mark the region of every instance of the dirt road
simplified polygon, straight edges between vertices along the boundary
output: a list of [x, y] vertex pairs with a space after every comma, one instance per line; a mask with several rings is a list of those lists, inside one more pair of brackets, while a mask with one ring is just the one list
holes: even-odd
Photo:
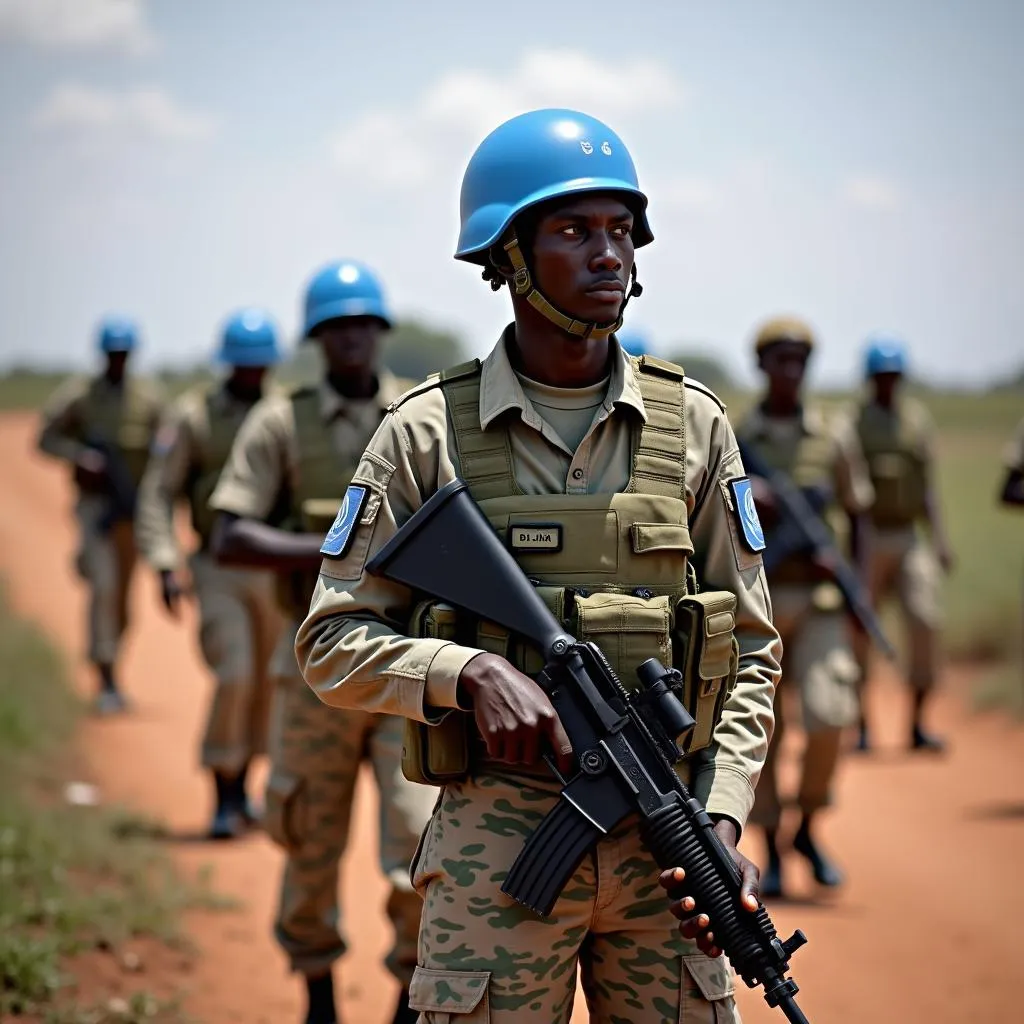
[[[1018, 1019], [1020, 950], [1024, 947], [1024, 892], [1018, 884], [1018, 867], [1024, 860], [1024, 729], [997, 716], [972, 717], [962, 700], [968, 674], [950, 671], [946, 696], [936, 710], [936, 725], [954, 738], [951, 755], [941, 760], [913, 758], [902, 752], [903, 695], [890, 677], [875, 686], [875, 712], [883, 752], [867, 760], [848, 759], [843, 768], [836, 811], [823, 824], [823, 836], [848, 873], [848, 883], [836, 897], [816, 892], [801, 862], [787, 863], [794, 900], [771, 907], [784, 935], [799, 925], [811, 940], [793, 961], [803, 1007], [813, 1024], [996, 1021]], [[281, 859], [271, 844], [258, 834], [231, 845], [209, 845], [196, 838], [208, 816], [209, 794], [196, 764], [197, 739], [209, 685], [195, 646], [192, 611], [176, 624], [160, 612], [154, 581], [143, 571], [133, 594], [134, 626], [122, 673], [136, 713], [120, 721], [87, 721], [82, 738], [88, 766], [107, 800], [127, 803], [167, 823], [174, 855], [186, 872], [212, 864], [216, 888], [244, 902], [240, 912], [192, 915], [187, 923], [202, 953], [182, 982], [190, 1012], [209, 1024], [278, 1024], [298, 1020], [298, 991], [269, 935]], [[0, 506], [0, 570], [9, 582], [15, 607], [39, 622], [76, 657], [83, 647], [84, 595], [72, 572], [74, 537], [69, 527], [70, 491], [62, 471], [32, 454], [33, 417], [0, 417], [0, 445], [5, 471]], [[388, 941], [382, 914], [385, 890], [375, 871], [373, 793], [366, 784], [359, 789], [355, 839], [343, 873], [352, 948], [339, 974], [349, 1024], [375, 1024], [388, 1020], [396, 985], [378, 964]], [[746, 990], [740, 999], [747, 1024], [782, 1019]], [[83, 689], [92, 684], [84, 667], [75, 674]], [[573, 1022], [586, 1020], [579, 1005]], [[750, 855], [760, 853], [752, 837]]]

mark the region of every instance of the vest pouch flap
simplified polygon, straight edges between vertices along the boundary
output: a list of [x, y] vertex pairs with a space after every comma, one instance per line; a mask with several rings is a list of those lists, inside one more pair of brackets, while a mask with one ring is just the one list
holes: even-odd
[[710, 745], [727, 698], [735, 683], [738, 666], [738, 646], [735, 636], [736, 595], [723, 591], [710, 591], [705, 593], [683, 597], [676, 606], [675, 613], [678, 656], [676, 664], [683, 676], [683, 702], [695, 720], [696, 724], [687, 747], [687, 753], [691, 754]]
[[642, 553], [664, 551], [682, 551], [689, 555], [693, 553], [693, 548], [688, 527], [682, 524], [660, 523], [634, 523], [631, 527], [631, 539], [633, 553]]
[[666, 596], [643, 598], [625, 594], [600, 593], [585, 596], [575, 595], [576, 634], [580, 640], [594, 642], [600, 648], [627, 689], [634, 689], [637, 684], [636, 670], [641, 663], [654, 656], [664, 664], [671, 664], [671, 626], [672, 614], [670, 598]]
[[332, 499], [312, 498], [303, 500], [301, 504], [301, 523], [304, 531], [315, 533], [326, 533], [331, 527], [337, 515], [341, 503], [340, 499]]

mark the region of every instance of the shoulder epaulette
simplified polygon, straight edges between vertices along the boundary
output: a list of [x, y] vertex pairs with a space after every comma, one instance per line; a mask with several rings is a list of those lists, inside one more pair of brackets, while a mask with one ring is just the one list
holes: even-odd
[[726, 411], [726, 405], [713, 391], [701, 382], [687, 376], [684, 380], [685, 387], [695, 390], [703, 394], [709, 398], [724, 412]]
[[406, 392], [388, 406], [388, 412], [391, 413], [400, 407], [413, 397], [426, 392], [447, 382], [469, 377], [480, 372], [481, 364], [480, 359], [475, 359], [444, 370], [431, 374], [422, 382]]
[[684, 369], [675, 363], [653, 356], [644, 354], [635, 360], [635, 364], [640, 371], [649, 373], [677, 381], [683, 381], [685, 377]]

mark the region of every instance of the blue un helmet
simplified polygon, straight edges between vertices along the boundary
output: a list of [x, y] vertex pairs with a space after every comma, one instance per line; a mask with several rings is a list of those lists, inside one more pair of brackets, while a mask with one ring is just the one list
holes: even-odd
[[274, 321], [266, 311], [252, 306], [237, 312], [230, 316], [223, 327], [218, 355], [219, 360], [233, 367], [265, 367], [278, 363], [281, 358], [278, 342], [278, 332]]
[[907, 366], [906, 346], [902, 340], [892, 335], [884, 334], [876, 334], [869, 337], [866, 351], [865, 364], [865, 376], [870, 377], [880, 374], [889, 373], [905, 374]]
[[381, 284], [375, 273], [363, 264], [353, 260], [337, 260], [326, 265], [315, 274], [307, 287], [305, 299], [304, 334], [308, 339], [321, 324], [333, 319], [361, 316], [373, 316], [390, 329], [392, 322]]
[[139, 336], [138, 328], [135, 322], [129, 318], [122, 316], [108, 316], [101, 321], [97, 330], [97, 347], [102, 353], [131, 352], [137, 347]]
[[616, 335], [621, 347], [630, 355], [636, 357], [652, 354], [652, 348], [646, 333], [633, 327], [633, 329], [619, 330]]
[[[550, 320], [569, 333], [584, 337], [605, 337], [621, 326], [621, 315], [614, 325], [585, 324], [558, 311], [534, 286], [514, 232], [514, 221], [521, 213], [549, 199], [590, 192], [616, 192], [624, 195], [634, 212], [633, 240], [635, 249], [651, 243], [653, 236], [646, 216], [647, 196], [640, 190], [633, 160], [619, 136], [602, 122], [586, 114], [566, 109], [543, 109], [522, 114], [502, 124], [483, 140], [473, 155], [463, 177], [460, 204], [461, 227], [455, 258], [486, 267], [490, 266], [489, 249], [500, 242], [507, 251], [514, 271], [513, 287]], [[634, 284], [629, 294], [640, 295], [634, 269]]]

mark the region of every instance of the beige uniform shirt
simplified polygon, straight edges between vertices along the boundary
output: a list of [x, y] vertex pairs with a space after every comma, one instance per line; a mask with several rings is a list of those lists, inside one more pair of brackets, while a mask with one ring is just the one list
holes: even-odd
[[864, 456], [853, 422], [849, 416], [841, 416], [831, 424], [820, 411], [814, 407], [806, 408], [796, 417], [776, 418], [767, 416], [759, 405], [748, 413], [738, 428], [739, 437], [770, 450], [773, 444], [788, 445], [800, 434], [809, 437], [826, 437], [832, 446], [829, 461], [832, 468], [832, 482], [837, 503], [849, 514], [855, 515], [867, 512], [873, 504], [875, 495]]
[[[325, 559], [308, 618], [300, 629], [295, 650], [307, 681], [327, 704], [398, 714], [419, 721], [435, 721], [455, 707], [459, 672], [479, 651], [442, 640], [409, 638], [403, 634], [410, 610], [407, 589], [364, 572], [363, 566], [430, 495], [457, 476], [453, 460], [454, 442], [442, 390], [434, 388], [412, 396], [389, 414], [367, 449], [355, 479], [371, 490], [344, 559]], [[687, 388], [687, 495], [696, 568], [703, 588], [728, 590], [738, 595], [737, 634], [740, 647], [740, 676], [716, 731], [717, 755], [698, 766], [694, 790], [712, 813], [728, 815], [742, 825], [747, 816], [773, 725], [772, 701], [779, 674], [780, 643], [770, 618], [770, 604], [759, 558], [742, 547], [725, 483], [744, 474], [733, 432], [719, 404], [700, 390]], [[516, 483], [528, 494], [584, 494], [621, 492], [631, 472], [631, 414], [647, 415], [628, 357], [617, 347], [607, 392], [588, 432], [573, 453], [529, 401], [508, 360], [503, 338], [483, 364], [479, 414], [485, 427], [506, 410], [516, 410], [509, 426]]]
[[[75, 462], [86, 447], [84, 437], [93, 428], [93, 424], [86, 422], [83, 400], [93, 383], [89, 378], [75, 377], [62, 384], [48, 400], [42, 412], [43, 423], [38, 445], [42, 452], [69, 462]], [[163, 409], [163, 394], [156, 383], [138, 378], [126, 377], [121, 385], [114, 385], [101, 376], [97, 383], [102, 392], [109, 391], [111, 402], [119, 401], [126, 387], [133, 389], [146, 407], [151, 426], [155, 430]]]
[[[185, 494], [189, 479], [200, 464], [202, 439], [209, 431], [206, 388], [185, 393], [171, 406], [158, 432], [153, 452], [140, 488], [136, 516], [136, 535], [138, 548], [149, 564], [157, 571], [174, 570], [181, 564], [181, 554], [174, 529], [173, 512], [175, 502]], [[210, 414], [234, 418], [256, 403], [243, 403], [226, 389], [220, 387], [212, 398]]]
[[[256, 404], [238, 432], [227, 463], [210, 500], [211, 508], [245, 518], [266, 521], [276, 509], [287, 490], [297, 491], [300, 456], [292, 404], [286, 393], [267, 396]], [[355, 400], [344, 398], [325, 381], [318, 386], [324, 427], [329, 430], [336, 452], [351, 453], [354, 462], [380, 424], [384, 411], [404, 390], [403, 383], [387, 372], [380, 372], [378, 394], [371, 399]]]

